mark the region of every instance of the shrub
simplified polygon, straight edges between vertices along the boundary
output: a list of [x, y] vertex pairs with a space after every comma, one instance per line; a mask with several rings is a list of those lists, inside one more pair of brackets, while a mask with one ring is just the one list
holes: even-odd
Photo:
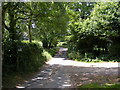
[[[3, 46], [4, 48], [3, 47], [4, 52], [3, 59], [3, 73], [4, 75], [10, 72], [10, 73], [13, 72], [29, 72], [37, 70], [37, 69], [44, 64], [47, 59], [45, 55], [42, 54], [43, 52], [44, 51], [42, 45], [41, 47], [41, 43], [37, 42], [34, 42], [30, 43], [25, 41], [19, 42], [21, 41], [17, 41], [11, 42], [13, 41], [7, 41], [9, 42], [4, 42]], [[13, 50], [14, 47], [16, 51], [16, 53], [14, 53], [10, 50]], [[12, 57], [10, 56], [14, 56], [14, 58]]]
[[52, 47], [54, 48], [46, 49], [47, 53], [48, 51], [50, 55], [53, 56], [58, 52], [59, 48], [57, 47]]
[[68, 53], [68, 57], [71, 59], [75, 59], [73, 60], [78, 59], [82, 59], [83, 57], [83, 55], [76, 51], [69, 51]]
[[112, 44], [110, 48], [110, 55], [113, 56], [119, 57], [120, 55], [120, 43], [114, 43], [116, 44]]
[[52, 58], [51, 54], [49, 53], [45, 50], [44, 49], [42, 55], [47, 58], [45, 59], [48, 60]]

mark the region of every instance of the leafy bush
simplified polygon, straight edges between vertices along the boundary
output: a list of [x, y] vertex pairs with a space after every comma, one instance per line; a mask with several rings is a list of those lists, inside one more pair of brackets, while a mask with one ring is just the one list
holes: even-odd
[[57, 47], [52, 47], [54, 48], [46, 49], [47, 53], [48, 51], [50, 55], [53, 56], [58, 52], [59, 48]]
[[69, 58], [75, 60], [85, 62], [102, 62], [106, 61], [115, 62], [120, 62], [120, 58], [116, 58], [115, 56], [112, 56], [108, 54], [100, 55], [99, 57], [95, 57], [95, 56], [91, 54], [93, 53], [85, 53], [85, 55], [82, 54], [76, 51], [73, 51], [69, 50], [69, 52], [67, 54]]
[[75, 51], [68, 51], [68, 53], [67, 53], [69, 58], [71, 59], [75, 59], [73, 60], [78, 59], [82, 59], [83, 58], [83, 54], [82, 56], [79, 52]]
[[[34, 42], [30, 43], [26, 41], [19, 42], [17, 41], [11, 42], [13, 41], [7, 41], [9, 42], [4, 42], [3, 47], [4, 47], [3, 50], [4, 48], [3, 63], [3, 74], [10, 72], [30, 72], [36, 70], [41, 66], [42, 66], [44, 62], [48, 59], [44, 54], [43, 56], [43, 50], [44, 52], [43, 48], [39, 42]], [[13, 51], [10, 50], [13, 50], [13, 47], [15, 51], [16, 50], [15, 54]]]
[[112, 44], [112, 46], [110, 48], [110, 55], [113, 56], [119, 57], [120, 55], [120, 43], [115, 43], [117, 44]]
[[51, 54], [49, 53], [45, 50], [44, 49], [42, 55], [47, 58], [45, 59], [48, 60], [52, 58]]

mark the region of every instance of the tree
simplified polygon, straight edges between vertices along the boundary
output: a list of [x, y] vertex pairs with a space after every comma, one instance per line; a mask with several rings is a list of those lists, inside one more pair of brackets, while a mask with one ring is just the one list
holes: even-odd
[[[87, 18], [83, 19], [80, 21], [77, 19], [75, 19], [79, 21], [74, 21], [74, 25], [73, 23], [70, 23], [70, 26], [73, 28], [70, 30], [74, 30], [72, 32], [73, 36], [74, 37], [70, 39], [73, 40], [73, 41], [75, 45], [73, 46], [77, 48], [77, 50], [85, 48], [86, 49], [90, 49], [90, 45], [91, 47], [91, 52], [93, 52], [95, 48], [99, 48], [98, 49], [99, 52], [101, 47], [104, 50], [102, 51], [108, 52], [109, 47], [107, 46], [116, 42], [119, 42], [119, 30], [120, 26], [118, 10], [119, 10], [119, 2], [97, 2], [99, 3], [95, 4], [93, 9], [89, 16]], [[84, 45], [86, 45], [86, 47], [84, 47], [82, 47], [84, 48], [80, 47]], [[86, 50], [85, 52], [87, 52]]]
[[39, 16], [38, 21], [35, 22], [35, 27], [36, 27], [33, 32], [35, 34], [33, 35], [35, 39], [41, 40], [43, 42], [43, 46], [46, 48], [50, 48], [51, 47], [56, 46], [58, 41], [65, 36], [67, 25], [68, 19], [64, 5], [64, 3], [40, 3], [38, 4], [42, 4], [40, 8], [41, 8], [42, 14], [40, 12]]
[[71, 39], [69, 43], [71, 43], [72, 46], [70, 47], [73, 47], [75, 49], [76, 48], [77, 50], [76, 46], [77, 48], [76, 44], [77, 45], [81, 30], [82, 30], [84, 20], [85, 20], [89, 17], [91, 12], [94, 5], [94, 3], [90, 2], [78, 2], [76, 3], [69, 3], [68, 5], [67, 12], [69, 16], [70, 19], [69, 22], [68, 28], [71, 33]]

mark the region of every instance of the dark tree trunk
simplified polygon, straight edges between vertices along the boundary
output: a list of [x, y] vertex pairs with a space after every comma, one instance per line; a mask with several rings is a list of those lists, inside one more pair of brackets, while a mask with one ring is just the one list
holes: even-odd
[[30, 44], [32, 42], [31, 35], [31, 24], [29, 24], [28, 27], [29, 39]]
[[30, 19], [28, 23], [28, 27], [29, 39], [30, 44], [32, 41], [31, 28], [31, 23], [32, 17], [30, 17]]

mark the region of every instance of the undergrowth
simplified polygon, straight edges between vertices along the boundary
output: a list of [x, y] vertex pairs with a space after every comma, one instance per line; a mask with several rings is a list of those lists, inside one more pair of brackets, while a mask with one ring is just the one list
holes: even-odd
[[93, 63], [98, 62], [120, 62], [120, 58], [119, 58], [115, 56], [114, 57], [106, 54], [98, 56], [91, 55], [93, 54], [91, 53], [85, 53], [85, 55], [84, 55], [79, 52], [75, 50], [71, 51], [73, 50], [68, 50], [67, 56], [71, 59], [76, 60], [74, 61], [87, 62], [95, 62]]

